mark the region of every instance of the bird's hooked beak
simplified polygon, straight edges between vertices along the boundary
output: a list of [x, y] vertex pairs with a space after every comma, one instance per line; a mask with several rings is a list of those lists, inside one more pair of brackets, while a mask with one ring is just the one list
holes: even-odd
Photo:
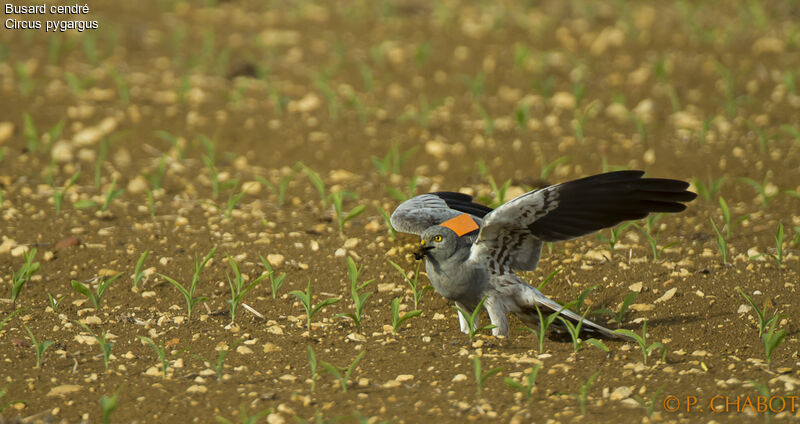
[[431, 246], [426, 245], [425, 240], [422, 240], [420, 243], [419, 248], [414, 254], [416, 260], [422, 260], [426, 256], [428, 251], [434, 248]]

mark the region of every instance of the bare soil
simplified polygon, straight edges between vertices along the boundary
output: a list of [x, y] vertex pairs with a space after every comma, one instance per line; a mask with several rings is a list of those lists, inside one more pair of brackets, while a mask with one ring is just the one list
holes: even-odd
[[[91, 16], [101, 28], [82, 32], [0, 30], [0, 257], [1, 319], [12, 314], [11, 286], [25, 253], [36, 249], [40, 269], [23, 288], [15, 307], [25, 309], [0, 328], [2, 422], [102, 422], [101, 397], [119, 393], [112, 422], [207, 422], [270, 410], [264, 421], [427, 422], [707, 422], [796, 421], [800, 416], [800, 357], [798, 284], [800, 227], [800, 97], [799, 6], [794, 2], [540, 2], [368, 2], [153, 1], [91, 3]], [[593, 286], [584, 307], [617, 310], [630, 290], [640, 292], [621, 323], [593, 313], [598, 322], [640, 333], [646, 319], [649, 343], [663, 343], [667, 359], [656, 349], [645, 364], [638, 344], [605, 339], [609, 352], [586, 345], [575, 354], [569, 337], [552, 335], [539, 353], [537, 340], [514, 319], [509, 339], [480, 334], [474, 343], [460, 331], [453, 306], [433, 291], [425, 291], [418, 307], [423, 313], [392, 332], [391, 301], [400, 297], [403, 313], [414, 309], [412, 291], [388, 259], [412, 272], [416, 237], [391, 233], [378, 210], [391, 211], [409, 191], [461, 190], [492, 202], [547, 185], [621, 168], [646, 170], [648, 176], [703, 182], [724, 178], [718, 192], [698, 197], [684, 213], [657, 218], [651, 230], [661, 251], [657, 260], [643, 232], [628, 226], [612, 254], [608, 244], [593, 235], [545, 249], [539, 270], [524, 275], [535, 286], [554, 270], [562, 269], [543, 289], [550, 298], [566, 303]], [[229, 313], [229, 255], [251, 282], [265, 271], [260, 255], [286, 278], [275, 299], [268, 279], [246, 295], [233, 325]], [[353, 311], [345, 258], [363, 267], [360, 281], [372, 279], [360, 334], [350, 320], [334, 316]], [[755, 312], [735, 288], [745, 291], [787, 335], [767, 363]], [[219, 250], [201, 275], [195, 296], [204, 297], [188, 320], [184, 297], [161, 274], [189, 285], [195, 260], [216, 246]], [[345, 391], [321, 365], [314, 390], [306, 347], [313, 348], [317, 359], [343, 368], [364, 351]], [[70, 283], [119, 274], [95, 308]], [[315, 303], [335, 296], [342, 300], [317, 312], [309, 331], [303, 307], [289, 291], [304, 290], [311, 281]], [[530, 401], [503, 382], [506, 377], [522, 382], [536, 365], [542, 365]], [[344, 191], [343, 213], [363, 205], [366, 209], [340, 227], [328, 194]], [[756, 407], [759, 384], [787, 403], [768, 414]], [[97, 345], [77, 321], [114, 342], [107, 369]], [[502, 366], [477, 395], [472, 356], [479, 356], [484, 371]], [[156, 353], [138, 335], [165, 345], [171, 365], [164, 378]], [[39, 368], [25, 324], [39, 341], [53, 340]], [[299, 162], [321, 175], [326, 195], [322, 197]], [[144, 279], [133, 288], [134, 265], [145, 250]], [[231, 346], [219, 380], [213, 369], [219, 351]], [[723, 260], [711, 219], [727, 241], [727, 261]], [[719, 198], [729, 205], [732, 230], [727, 236]], [[112, 188], [124, 191], [100, 210]], [[596, 374], [585, 392], [585, 412], [580, 408], [581, 388]], [[505, 196], [491, 188], [511, 180]], [[777, 249], [775, 235], [782, 223], [785, 237]], [[65, 298], [54, 312], [47, 297]], [[744, 178], [764, 184], [764, 196]], [[63, 128], [54, 138], [48, 134], [61, 120]], [[63, 189], [61, 211], [54, 203]], [[37, 131], [26, 130], [26, 115]]]

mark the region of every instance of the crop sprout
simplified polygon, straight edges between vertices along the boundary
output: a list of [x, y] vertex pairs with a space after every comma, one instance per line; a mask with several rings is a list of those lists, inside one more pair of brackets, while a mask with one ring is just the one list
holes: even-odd
[[313, 317], [324, 308], [340, 301], [340, 298], [329, 298], [322, 301], [316, 305], [313, 304], [313, 296], [311, 280], [308, 280], [307, 288], [305, 292], [297, 290], [288, 293], [294, 296], [300, 301], [306, 312], [307, 329], [311, 332], [311, 325]]
[[353, 302], [353, 312], [336, 314], [335, 318], [340, 318], [344, 317], [349, 318], [355, 323], [357, 332], [361, 333], [363, 310], [367, 300], [374, 292], [369, 292], [363, 293], [361, 291], [376, 280], [371, 279], [359, 284], [359, 276], [364, 267], [358, 268], [352, 258], [348, 256], [347, 261], [348, 276], [350, 281], [351, 295]]
[[338, 380], [341, 389], [344, 394], [347, 390], [349, 377], [356, 368], [358, 364], [363, 358], [366, 353], [367, 352], [362, 350], [347, 367], [341, 368], [324, 361], [320, 361], [320, 365], [333, 376]]
[[419, 270], [421, 263], [417, 262], [417, 267], [414, 273], [413, 279], [409, 277], [407, 272], [402, 267], [388, 258], [387, 260], [403, 277], [411, 289], [414, 303], [414, 309], [418, 309], [422, 294], [427, 290], [432, 290], [432, 287], [428, 285], [420, 287], [419, 282], [419, 277], [420, 275]]
[[648, 345], [646, 328], [647, 320], [645, 319], [642, 326], [642, 334], [640, 335], [626, 329], [620, 329], [614, 330], [614, 333], [620, 334], [631, 338], [638, 344], [641, 350], [643, 358], [643, 364], [647, 365], [647, 360], [654, 350], [660, 349], [662, 354], [661, 358], [662, 362], [666, 360], [666, 349], [661, 342], [655, 342]]
[[195, 256], [194, 263], [194, 271], [191, 283], [188, 289], [175, 280], [162, 274], [158, 274], [160, 276], [172, 284], [185, 298], [187, 305], [187, 319], [191, 320], [192, 311], [197, 304], [202, 301], [207, 301], [208, 297], [194, 297], [194, 293], [200, 278], [200, 274], [214, 255], [217, 249], [216, 245], [203, 259], [202, 261], [198, 262], [197, 256]]
[[103, 276], [99, 277], [99, 281], [93, 292], [85, 283], [75, 280], [71, 280], [71, 287], [77, 292], [85, 296], [92, 304], [96, 310], [100, 308], [100, 303], [104, 294], [112, 282], [113, 282], [123, 274], [119, 273], [110, 278]]
[[453, 306], [465, 321], [467, 325], [468, 333], [471, 342], [474, 340], [478, 333], [496, 328], [497, 326], [493, 324], [483, 326], [479, 326], [479, 315], [488, 296], [484, 296], [471, 313], [461, 307], [457, 304]]
[[397, 334], [401, 327], [403, 323], [409, 319], [420, 316], [423, 312], [420, 310], [413, 310], [403, 314], [401, 317], [400, 312], [400, 298], [394, 298], [391, 303], [392, 323], [393, 334]]

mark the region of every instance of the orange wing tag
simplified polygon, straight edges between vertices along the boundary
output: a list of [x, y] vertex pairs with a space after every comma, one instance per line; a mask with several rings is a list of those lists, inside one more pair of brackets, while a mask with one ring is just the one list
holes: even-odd
[[479, 229], [479, 226], [471, 216], [467, 214], [462, 214], [455, 217], [440, 224], [440, 225], [448, 228], [453, 231], [460, 237], [475, 230]]

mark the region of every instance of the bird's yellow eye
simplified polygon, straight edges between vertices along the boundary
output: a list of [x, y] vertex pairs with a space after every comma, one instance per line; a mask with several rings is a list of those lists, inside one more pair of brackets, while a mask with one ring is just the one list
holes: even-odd
[[432, 239], [436, 242], [440, 242], [442, 241], [442, 237], [441, 235], [437, 235]]

